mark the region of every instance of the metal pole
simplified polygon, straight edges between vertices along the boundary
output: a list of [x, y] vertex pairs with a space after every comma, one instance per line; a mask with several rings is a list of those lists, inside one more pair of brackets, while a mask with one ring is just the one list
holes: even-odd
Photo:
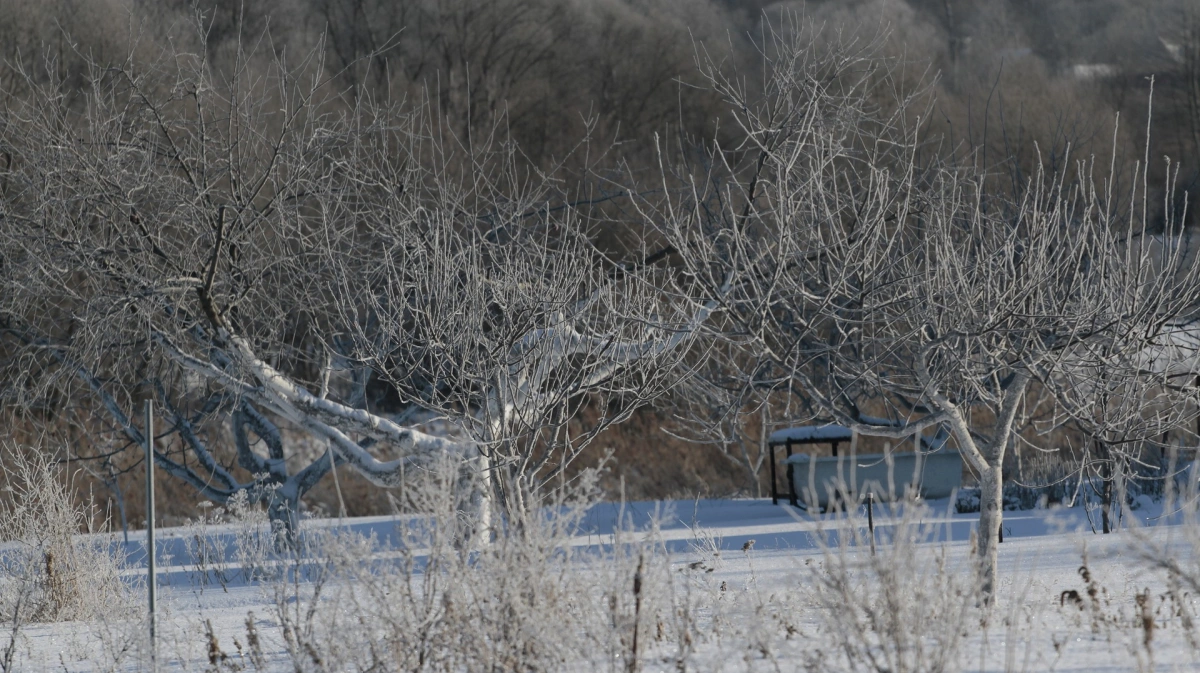
[[154, 532], [155, 528], [155, 496], [153, 460], [153, 402], [148, 398], [145, 402], [145, 418], [144, 425], [146, 437], [145, 449], [147, 530], [146, 539], [148, 603], [149, 610], [150, 662], [151, 671], [157, 671], [156, 643], [156, 580]]

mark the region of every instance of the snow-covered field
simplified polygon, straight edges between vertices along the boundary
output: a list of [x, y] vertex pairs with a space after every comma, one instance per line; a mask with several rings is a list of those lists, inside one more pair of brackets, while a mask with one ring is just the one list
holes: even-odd
[[[997, 604], [985, 610], [970, 590], [971, 533], [977, 514], [954, 514], [946, 501], [933, 501], [922, 511], [903, 516], [876, 506], [877, 550], [872, 558], [863, 518], [817, 518], [770, 500], [703, 500], [595, 505], [558, 545], [580, 553], [563, 564], [564, 552], [546, 554], [546, 569], [521, 567], [531, 556], [505, 557], [527, 584], [514, 593], [502, 588], [513, 577], [491, 571], [497, 594], [527, 596], [530, 615], [464, 618], [461, 624], [518, 624], [526, 651], [559, 638], [573, 644], [567, 653], [516, 655], [512, 665], [567, 670], [762, 670], [1067, 671], [1200, 670], [1200, 632], [1191, 621], [1200, 605], [1186, 579], [1200, 577], [1195, 550], [1200, 533], [1153, 505], [1142, 507], [1115, 535], [1095, 535], [1082, 508], [1006, 512]], [[381, 670], [457, 668], [453, 648], [476, 638], [494, 644], [498, 632], [461, 633], [455, 646], [426, 622], [451, 619], [456, 582], [469, 582], [474, 562], [428, 571], [425, 549], [408, 549], [395, 532], [419, 520], [409, 516], [307, 521], [308, 531], [353, 532], [377, 541], [372, 547], [336, 546], [342, 561], [298, 578], [287, 562], [262, 558], [244, 563], [276, 578], [247, 582], [232, 545], [238, 525], [159, 530], [159, 670]], [[116, 615], [112, 619], [23, 625], [15, 643], [15, 671], [149, 670], [141, 620]], [[144, 572], [141, 537], [130, 536], [127, 575], [132, 583]], [[465, 609], [484, 614], [496, 607], [483, 584], [464, 591], [474, 598]], [[402, 650], [428, 647], [438, 663], [377, 653], [389, 643]], [[196, 535], [226, 546], [224, 556], [196, 559]], [[415, 622], [397, 607], [440, 595]], [[555, 630], [556, 611], [591, 614]], [[1155, 560], [1173, 560], [1184, 574], [1171, 577]], [[403, 640], [418, 633], [440, 634], [435, 644]], [[474, 670], [481, 658], [463, 655], [460, 670]], [[355, 562], [376, 568], [365, 576], [348, 570]], [[910, 534], [894, 545], [886, 542], [897, 528]], [[401, 579], [388, 584], [369, 579], [390, 572]], [[492, 669], [511, 668], [492, 654]]]

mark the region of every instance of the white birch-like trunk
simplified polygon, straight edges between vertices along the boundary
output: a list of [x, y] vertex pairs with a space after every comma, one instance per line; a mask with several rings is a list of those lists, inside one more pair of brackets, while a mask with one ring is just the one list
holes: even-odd
[[996, 586], [997, 574], [999, 534], [1003, 516], [1002, 473], [1000, 460], [988, 461], [985, 468], [980, 471], [979, 477], [980, 499], [980, 518], [977, 532], [978, 562], [980, 589], [985, 601], [990, 602]]
[[474, 485], [470, 499], [473, 521], [473, 530], [471, 535], [476, 546], [481, 547], [489, 545], [493, 538], [493, 520], [495, 505], [495, 477], [491, 459], [482, 450], [473, 462], [473, 468], [478, 470], [478, 475], [470, 481]]
[[961, 411], [944, 395], [935, 392], [933, 396], [939, 408], [947, 414], [947, 420], [964, 459], [979, 475], [980, 501], [980, 518], [977, 533], [977, 559], [981, 594], [984, 602], [991, 603], [997, 584], [998, 547], [1003, 513], [1003, 482], [1002, 465], [1025, 387], [1032, 377], [1027, 371], [1019, 371], [1006, 387], [993, 429], [993, 438], [983, 447], [977, 444]]

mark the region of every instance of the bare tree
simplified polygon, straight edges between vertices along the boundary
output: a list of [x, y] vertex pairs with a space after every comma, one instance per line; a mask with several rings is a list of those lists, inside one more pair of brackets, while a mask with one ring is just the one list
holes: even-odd
[[[1114, 349], [1112, 344], [1101, 342], [1091, 345], [1092, 352], [1082, 358], [1073, 354], [1063, 358], [1063, 365], [1046, 381], [1052, 392], [1053, 414], [1042, 422], [1044, 428], [1071, 427], [1081, 431], [1090, 444], [1090, 467], [1101, 482], [1101, 527], [1104, 534], [1114, 530], [1113, 514], [1124, 506], [1116, 498], [1124, 495], [1125, 484], [1142, 472], [1173, 478], [1161, 471], [1174, 460], [1166, 454], [1165, 434], [1194, 422], [1197, 412], [1193, 405], [1197, 389], [1197, 358], [1199, 343], [1194, 304], [1196, 290], [1190, 285], [1200, 244], [1191, 230], [1179, 227], [1177, 234], [1148, 235], [1137, 247], [1146, 276], [1165, 275], [1164, 292], [1191, 292], [1177, 299], [1179, 304], [1164, 326], [1147, 328], [1144, 348]], [[1167, 222], [1182, 220], [1185, 213], [1171, 211], [1168, 205]], [[1169, 203], [1175, 196], [1168, 191], [1166, 197]]]
[[705, 328], [750, 352], [751, 368], [730, 359], [721, 371], [752, 388], [793, 393], [802, 417], [832, 419], [868, 435], [901, 438], [944, 423], [979, 482], [982, 502], [978, 544], [982, 592], [992, 594], [1002, 510], [1002, 466], [1032, 385], [1083, 392], [1103, 375], [1106, 389], [1120, 392], [1132, 414], [1158, 403], [1149, 391], [1194, 394], [1190, 377], [1180, 383], [1171, 377], [1195, 366], [1185, 346], [1167, 347], [1200, 297], [1200, 272], [1192, 262], [1191, 241], [1172, 216], [1156, 232], [1146, 202], [1144, 163], [1133, 165], [1132, 199], [1090, 159], [1078, 162], [1070, 175], [1037, 173], [1015, 195], [995, 188], [986, 173], [973, 166], [947, 164], [919, 136], [922, 111], [901, 91], [895, 106], [876, 106], [870, 97], [888, 84], [888, 64], [872, 58], [867, 44], [844, 42], [840, 50], [814, 51], [812, 30], [783, 26], [763, 48], [768, 64], [766, 95], [751, 99], [741, 83], [708, 60], [700, 67], [737, 117], [747, 140], [742, 147], [713, 149], [707, 179], [670, 207], [691, 217], [664, 218], [664, 234], [678, 250], [692, 279], [718, 301], [723, 313]]
[[[589, 243], [590, 222], [561, 197], [552, 176], [526, 172], [518, 148], [486, 129], [461, 143], [429, 107], [360, 98], [349, 106], [329, 90], [317, 51], [294, 63], [278, 58], [262, 77], [246, 66], [255, 54], [240, 52], [229, 80], [214, 74], [204, 51], [169, 54], [150, 68], [129, 60], [114, 67], [93, 66], [81, 111], [65, 105], [60, 87], [29, 82], [33, 95], [4, 113], [0, 143], [8, 161], [0, 209], [0, 331], [10, 352], [7, 396], [20, 404], [54, 395], [87, 400], [132, 445], [146, 441], [131, 409], [137, 399], [156, 397], [167, 418], [166, 430], [154, 439], [156, 464], [219, 503], [244, 490], [269, 505], [273, 519], [291, 531], [298, 500], [336, 463], [345, 463], [379, 486], [397, 486], [411, 470], [451, 454], [482, 476], [476, 499], [485, 532], [498, 493], [503, 507], [532, 508], [541, 482], [557, 475], [593, 436], [669, 386], [675, 359], [714, 306], [681, 301], [668, 276], [651, 266], [605, 257]], [[565, 435], [572, 404], [590, 395], [607, 413], [584, 437]], [[289, 432], [331, 447], [302, 458], [288, 443]], [[217, 426], [228, 423], [237, 464], [224, 460]]]

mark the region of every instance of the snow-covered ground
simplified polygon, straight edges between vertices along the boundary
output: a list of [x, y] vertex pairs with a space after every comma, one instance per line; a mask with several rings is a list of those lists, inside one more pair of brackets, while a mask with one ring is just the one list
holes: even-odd
[[[988, 612], [954, 596], [955, 579], [968, 577], [975, 514], [954, 514], [947, 501], [932, 501], [915, 524], [927, 533], [917, 545], [894, 549], [883, 542], [897, 524], [914, 526], [883, 506], [876, 506], [879, 563], [872, 567], [864, 536], [838, 547], [834, 532], [847, 522], [812, 516], [769, 500], [699, 500], [595, 505], [589, 510], [569, 544], [577, 549], [611, 551], [614, 539], [631, 544], [647, 539], [662, 555], [673, 613], [644, 629], [638, 663], [644, 670], [852, 670], [846, 643], [855, 640], [848, 625], [871, 622], [866, 629], [903, 628], [908, 623], [922, 635], [915, 644], [903, 632], [866, 643], [866, 650], [937, 648], [944, 642], [959, 643], [945, 670], [975, 671], [1200, 670], [1200, 631], [1189, 621], [1197, 613], [1196, 589], [1178, 585], [1172, 594], [1168, 575], [1152, 559], [1174, 559], [1183, 569], [1198, 568], [1193, 541], [1200, 540], [1178, 517], [1148, 503], [1114, 535], [1095, 535], [1082, 508], [1006, 512], [997, 605]], [[159, 670], [299, 670], [288, 655], [280, 609], [301, 613], [313, 602], [306, 582], [245, 582], [234, 556], [204, 566], [190, 555], [198, 531], [218, 541], [236, 535], [235, 526], [159, 530]], [[148, 670], [141, 639], [143, 624], [133, 619], [25, 625], [16, 645], [18, 671]], [[412, 519], [381, 517], [306, 522], [311, 529], [350, 530], [380, 540], [375, 556], [386, 559], [398, 524]], [[569, 670], [631, 670], [628, 655], [598, 659], [594, 655], [562, 666]], [[821, 580], [836, 567], [848, 568], [851, 597], [840, 607], [837, 593]], [[142, 538], [131, 534], [127, 575], [133, 580], [143, 573]], [[316, 605], [355, 598], [355, 587], [325, 588]], [[259, 637], [266, 662], [254, 662], [248, 653], [248, 621]], [[313, 655], [302, 670], [357, 670]], [[932, 653], [911, 670], [936, 670]], [[892, 596], [871, 583], [880, 581], [912, 586], [894, 586]], [[902, 627], [888, 627], [877, 615], [897, 618]], [[890, 598], [909, 596], [907, 604], [890, 605]], [[857, 670], [883, 670], [884, 663]]]

